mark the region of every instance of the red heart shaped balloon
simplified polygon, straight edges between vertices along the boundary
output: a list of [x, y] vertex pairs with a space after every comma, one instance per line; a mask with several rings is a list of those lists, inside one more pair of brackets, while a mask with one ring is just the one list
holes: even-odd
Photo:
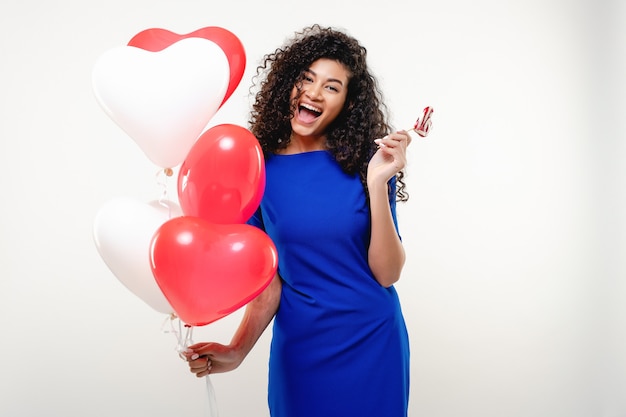
[[220, 124], [209, 129], [200, 136], [188, 153], [179, 171], [177, 185], [179, 201], [185, 215], [199, 217], [213, 223], [226, 224], [246, 222], [257, 209], [265, 189], [265, 171], [264, 158], [261, 147], [255, 136], [246, 128], [232, 124]]
[[269, 284], [277, 271], [277, 251], [271, 239], [258, 228], [245, 224], [220, 225], [211, 223], [200, 218], [189, 216], [183, 216], [166, 221], [156, 232], [151, 242], [150, 261], [153, 274], [157, 283], [178, 317], [185, 323], [192, 326], [206, 325], [235, 311], [260, 294]]
[[237, 36], [224, 28], [211, 26], [199, 29], [193, 32], [186, 34], [178, 34], [165, 29], [157, 28], [147, 29], [137, 34], [128, 42], [128, 46], [132, 46], [154, 52], [160, 51], [174, 43], [182, 39], [195, 37], [198, 38], [203, 38], [214, 42], [223, 50], [228, 60], [230, 68], [230, 79], [226, 94], [221, 104], [223, 105], [240, 83], [245, 69], [246, 61], [245, 51], [243, 45]]

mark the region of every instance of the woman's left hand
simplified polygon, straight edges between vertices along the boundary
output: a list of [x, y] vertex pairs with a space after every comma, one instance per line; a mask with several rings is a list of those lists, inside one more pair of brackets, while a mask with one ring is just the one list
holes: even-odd
[[407, 148], [411, 141], [411, 137], [407, 131], [402, 130], [388, 135], [381, 139], [374, 140], [379, 146], [378, 150], [371, 159], [368, 166], [368, 183], [376, 182], [380, 181], [385, 183], [405, 167], [407, 162], [406, 153]]

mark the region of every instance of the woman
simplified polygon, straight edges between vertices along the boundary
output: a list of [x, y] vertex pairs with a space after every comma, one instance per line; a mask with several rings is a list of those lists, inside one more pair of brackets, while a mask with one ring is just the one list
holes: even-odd
[[199, 343], [190, 347], [187, 356], [191, 371], [199, 377], [232, 370], [239, 366], [270, 322], [274, 319], [269, 369], [269, 406], [272, 417], [375, 417], [404, 417], [407, 413], [409, 386], [409, 352], [408, 337], [397, 294], [393, 285], [400, 277], [406, 256], [398, 232], [395, 207], [396, 200], [407, 200], [402, 179], [410, 136], [406, 131], [390, 132], [377, 84], [367, 67], [365, 49], [355, 39], [340, 31], [315, 25], [297, 34], [291, 42], [266, 56], [258, 71], [263, 76], [251, 115], [251, 130], [259, 140], [266, 158], [266, 189], [258, 211], [248, 222], [265, 230], [277, 247], [279, 259], [278, 273], [264, 292], [247, 305], [242, 321], [230, 344]]

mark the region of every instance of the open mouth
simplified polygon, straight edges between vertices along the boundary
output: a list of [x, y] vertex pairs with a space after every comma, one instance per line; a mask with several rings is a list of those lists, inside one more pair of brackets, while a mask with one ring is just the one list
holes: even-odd
[[298, 113], [300, 120], [306, 123], [310, 123], [317, 119], [322, 114], [322, 110], [316, 107], [306, 104], [300, 104], [298, 108]]

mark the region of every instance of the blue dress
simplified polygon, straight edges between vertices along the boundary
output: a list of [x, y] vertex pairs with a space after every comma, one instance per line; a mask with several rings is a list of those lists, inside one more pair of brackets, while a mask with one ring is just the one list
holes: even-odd
[[[369, 209], [359, 177], [345, 174], [328, 151], [314, 151], [299, 154], [273, 155], [266, 159], [266, 188], [259, 210], [248, 222], [265, 230], [277, 247], [279, 262], [278, 272], [283, 282], [280, 306], [274, 320], [269, 367], [268, 403], [272, 417], [406, 417], [409, 392], [409, 341], [396, 289], [382, 287], [374, 278], [367, 261], [370, 227]], [[390, 200], [396, 230], [395, 194], [392, 189]]]

